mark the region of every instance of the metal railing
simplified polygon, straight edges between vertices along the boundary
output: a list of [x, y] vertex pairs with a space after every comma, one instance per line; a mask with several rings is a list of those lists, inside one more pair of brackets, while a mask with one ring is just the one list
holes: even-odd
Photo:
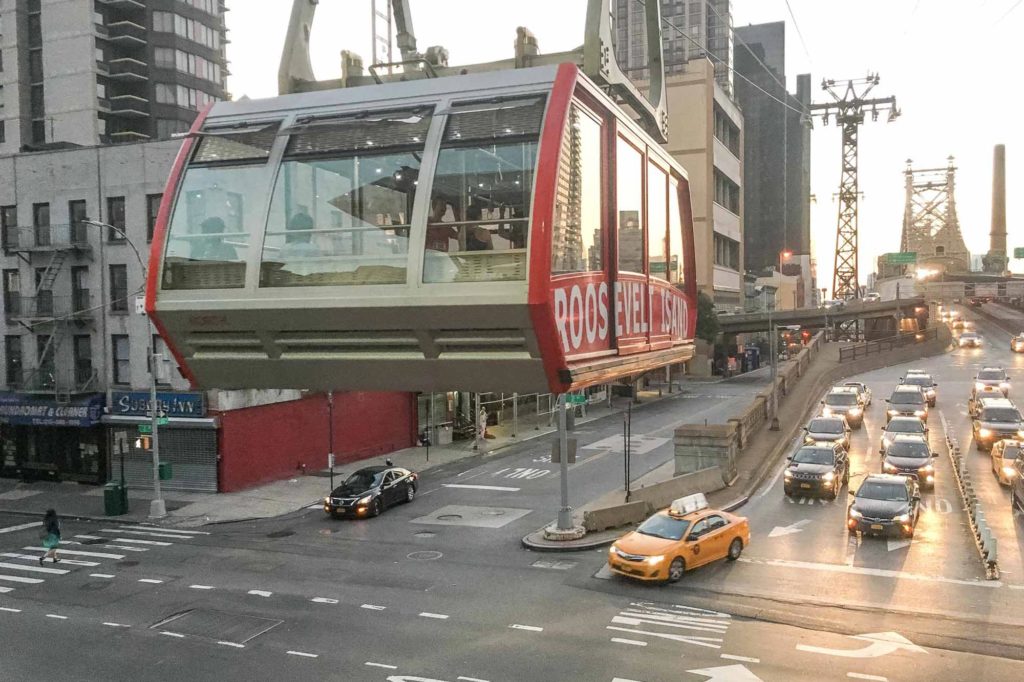
[[884, 338], [850, 345], [840, 349], [839, 356], [839, 361], [844, 362], [856, 360], [870, 355], [877, 354], [917, 343], [922, 343], [937, 338], [937, 328], [933, 327], [928, 329], [916, 332], [907, 332]]
[[50, 224], [46, 225], [10, 227], [5, 230], [3, 236], [3, 249], [8, 252], [29, 249], [52, 249], [73, 248], [80, 249], [89, 248], [87, 226], [81, 223], [76, 222], [67, 224]]
[[80, 320], [93, 317], [92, 298], [89, 289], [81, 289], [73, 292], [72, 296], [54, 296], [52, 290], [40, 290], [36, 296], [22, 296], [9, 291], [4, 298], [4, 313], [6, 317], [13, 319], [45, 320], [51, 318], [72, 318]]
[[43, 367], [29, 370], [28, 377], [17, 386], [17, 390], [29, 393], [37, 393], [72, 394], [98, 390], [99, 378], [98, 371], [90, 366], [82, 366], [75, 368], [62, 368], [56, 371], [51, 364]]
[[986, 516], [972, 482], [967, 462], [962, 454], [957, 438], [950, 433], [945, 415], [940, 411], [939, 415], [943, 426], [948, 452], [960, 494], [967, 514], [978, 552], [986, 572], [986, 579], [995, 580], [999, 579], [998, 554], [998, 542], [989, 525]]

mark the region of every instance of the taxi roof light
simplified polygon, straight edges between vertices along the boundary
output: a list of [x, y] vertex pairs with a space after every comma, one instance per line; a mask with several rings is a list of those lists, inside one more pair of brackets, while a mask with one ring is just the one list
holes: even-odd
[[695, 493], [675, 500], [671, 503], [670, 512], [675, 515], [683, 515], [702, 510], [708, 508], [708, 504], [704, 493]]

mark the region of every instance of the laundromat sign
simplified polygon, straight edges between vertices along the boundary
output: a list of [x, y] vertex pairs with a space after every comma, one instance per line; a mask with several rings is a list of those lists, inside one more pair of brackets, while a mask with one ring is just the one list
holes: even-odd
[[[206, 412], [204, 397], [202, 393], [157, 392], [157, 403], [164, 416], [172, 418], [205, 418]], [[118, 416], [150, 416], [151, 396], [149, 392], [112, 391], [112, 401], [111, 414]]]
[[37, 399], [24, 394], [12, 393], [2, 393], [0, 397], [0, 422], [18, 425], [45, 426], [89, 427], [98, 423], [102, 414], [103, 396], [97, 395], [76, 399], [66, 403], [58, 403], [54, 401]]

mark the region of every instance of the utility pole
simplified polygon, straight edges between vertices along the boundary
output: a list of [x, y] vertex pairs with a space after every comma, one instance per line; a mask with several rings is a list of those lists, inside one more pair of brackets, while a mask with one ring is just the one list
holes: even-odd
[[847, 80], [845, 90], [840, 94], [835, 80], [822, 80], [822, 89], [830, 94], [834, 101], [810, 105], [812, 115], [820, 116], [826, 126], [831, 115], [842, 129], [842, 163], [839, 195], [839, 206], [833, 280], [833, 298], [841, 300], [856, 298], [858, 291], [858, 128], [864, 121], [865, 112], [870, 112], [872, 121], [876, 121], [880, 112], [888, 111], [888, 122], [895, 120], [900, 114], [894, 96], [868, 99], [866, 95], [879, 83], [879, 75], [870, 73], [867, 78]]

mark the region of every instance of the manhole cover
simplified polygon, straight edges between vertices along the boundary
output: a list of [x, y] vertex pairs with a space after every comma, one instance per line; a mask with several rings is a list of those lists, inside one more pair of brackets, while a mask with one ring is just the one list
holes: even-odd
[[462, 515], [458, 514], [444, 514], [436, 517], [438, 520], [449, 521], [458, 520], [462, 518]]
[[436, 533], [425, 531], [415, 532], [414, 534], [416, 537], [425, 538], [430, 538], [435, 537]]
[[282, 538], [294, 535], [294, 531], [290, 530], [279, 530], [281, 531], [276, 531], [266, 534], [266, 537], [271, 538]]
[[141, 563], [136, 560], [124, 560], [120, 561], [116, 564], [120, 567], [133, 567], [137, 566]]
[[443, 555], [441, 552], [435, 551], [416, 551], [418, 552], [413, 552], [407, 555], [407, 558], [415, 560], [419, 560], [428, 561], [440, 559]]

